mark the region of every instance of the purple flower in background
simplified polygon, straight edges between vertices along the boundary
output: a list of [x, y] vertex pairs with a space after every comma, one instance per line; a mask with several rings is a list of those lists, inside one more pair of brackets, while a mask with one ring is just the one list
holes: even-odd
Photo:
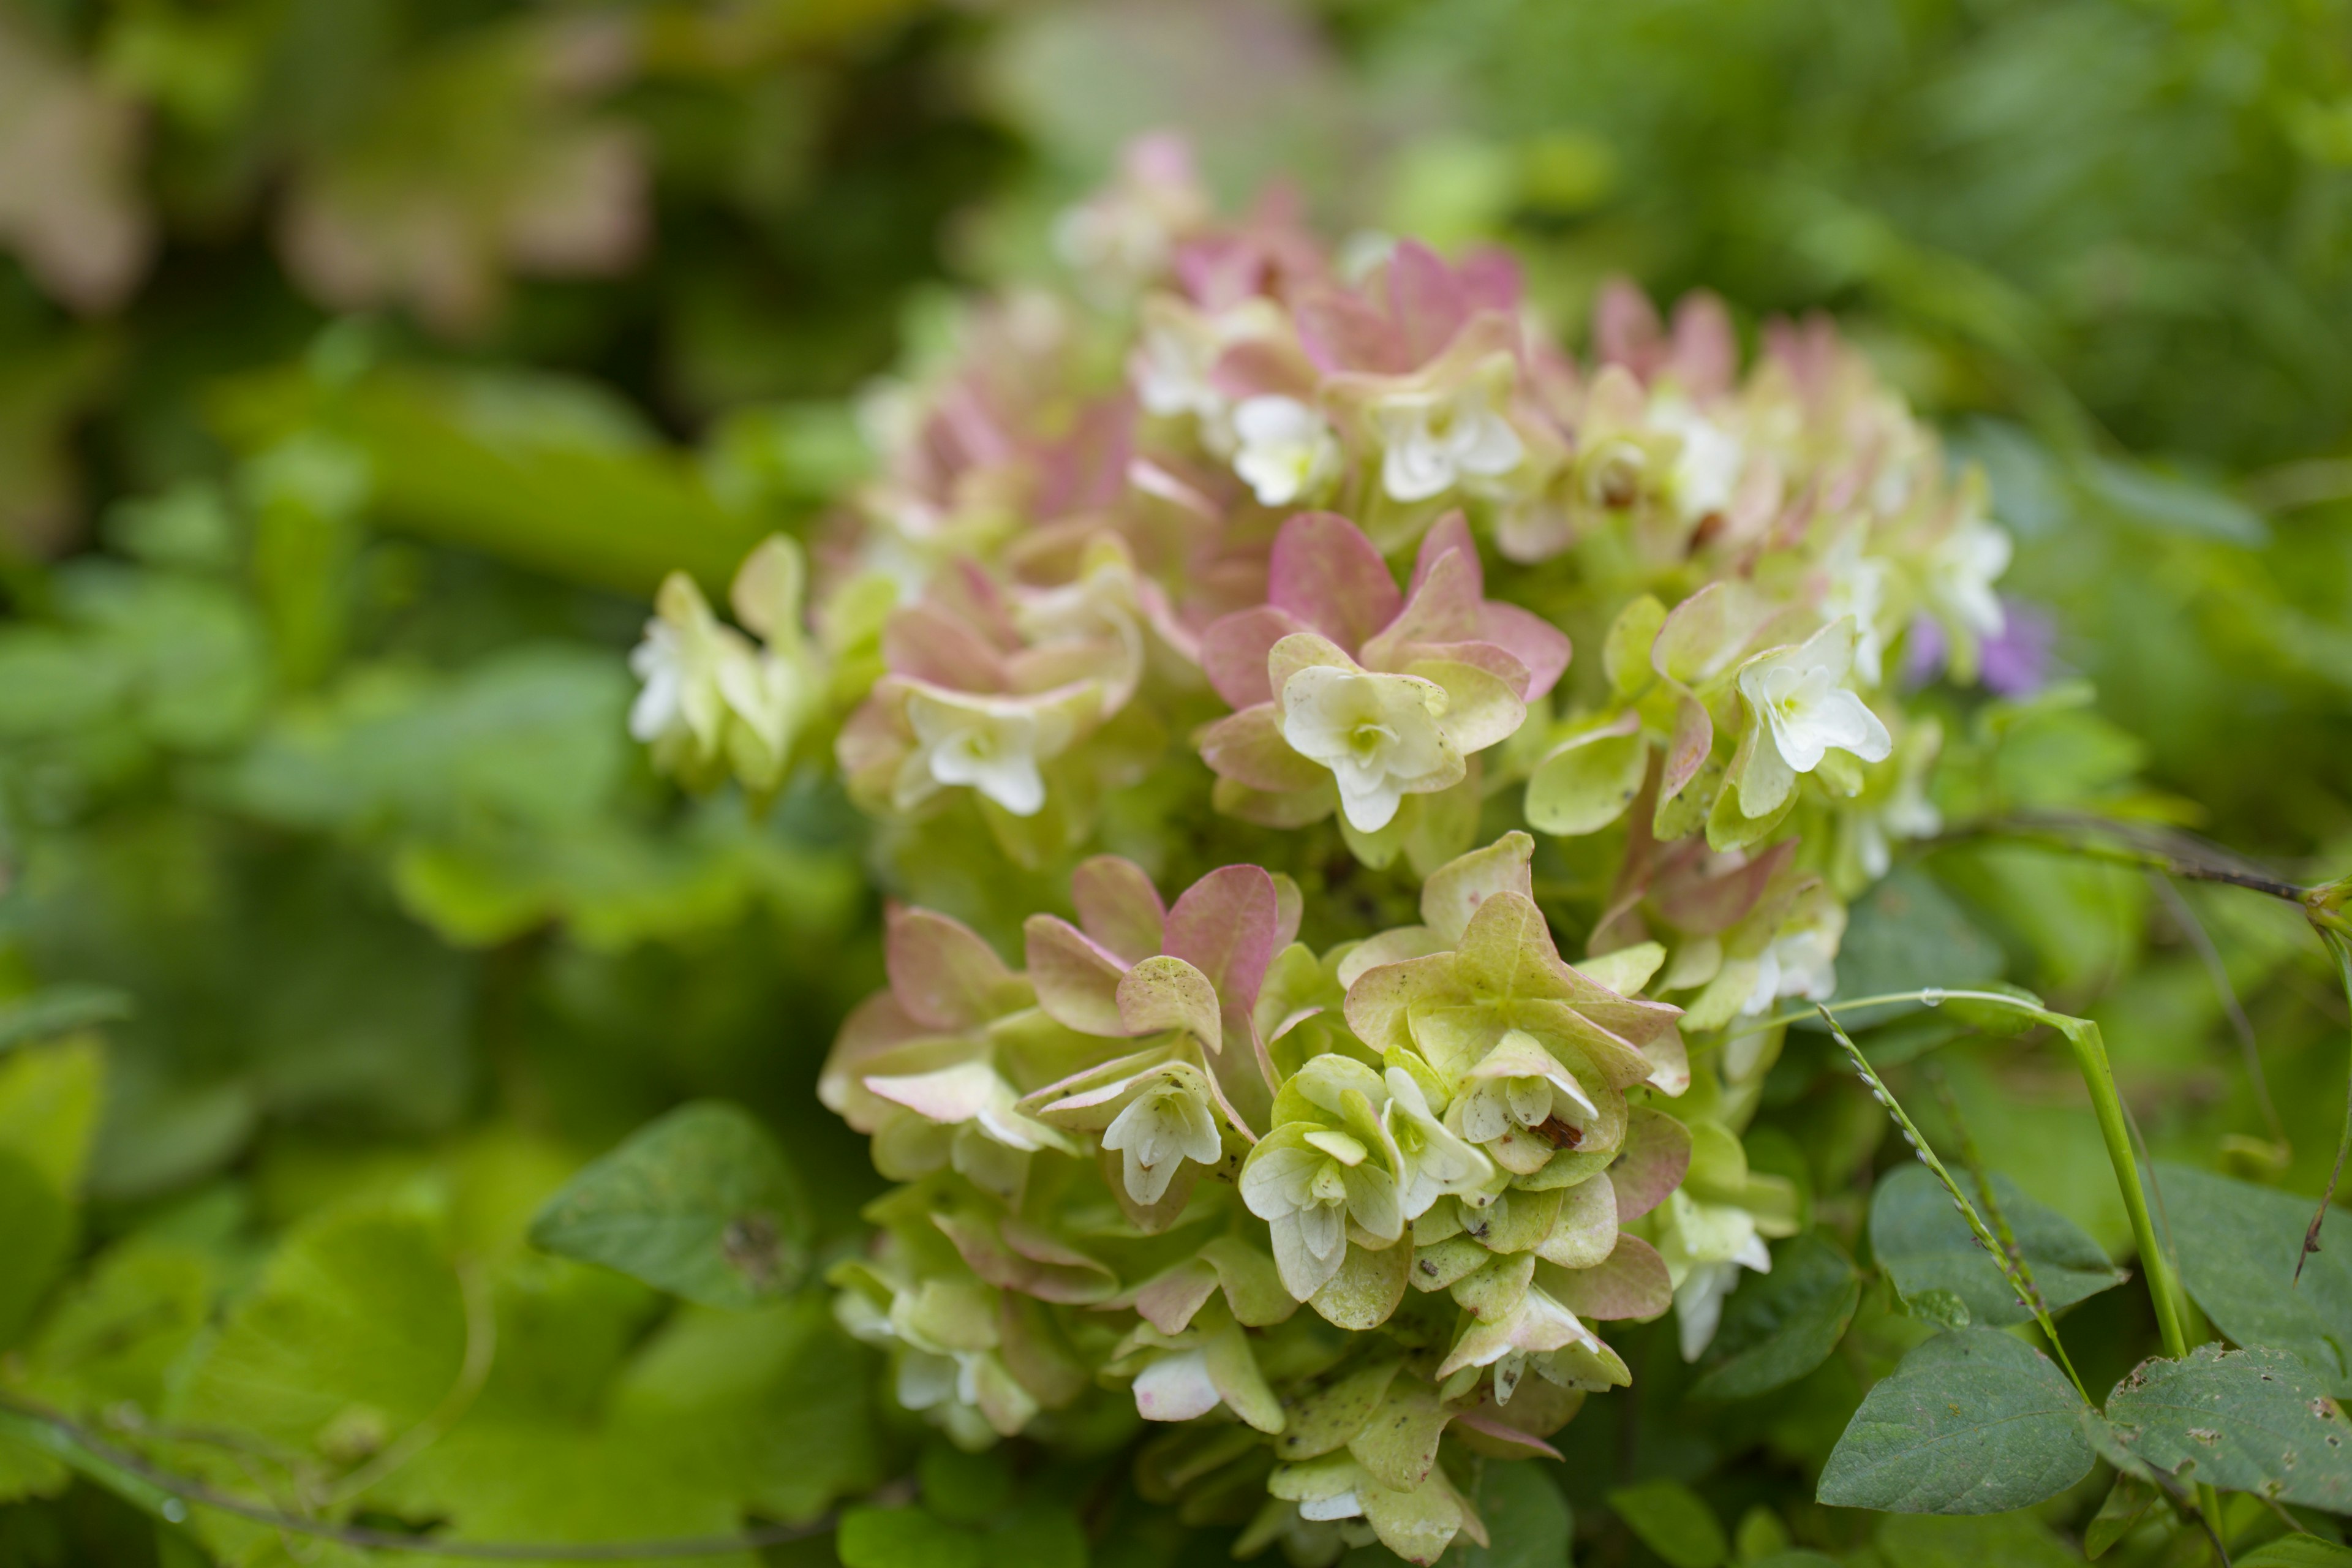
[[[2004, 595], [2000, 601], [2004, 614], [2002, 631], [1981, 643], [1979, 654], [1979, 679], [1992, 693], [2006, 698], [2022, 697], [2037, 691], [2050, 680], [2055, 666], [2056, 626], [2053, 616], [2044, 607]], [[1933, 616], [1922, 615], [1914, 620], [1906, 644], [1905, 685], [1913, 690], [1946, 673], [1949, 659], [1949, 643], [1943, 625]]]

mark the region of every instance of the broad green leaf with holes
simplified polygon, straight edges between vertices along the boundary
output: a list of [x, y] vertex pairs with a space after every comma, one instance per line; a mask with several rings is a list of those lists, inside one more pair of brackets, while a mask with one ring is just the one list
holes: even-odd
[[2316, 1199], [2248, 1184], [2167, 1162], [2154, 1171], [2179, 1256], [2183, 1283], [2197, 1304], [2231, 1342], [2287, 1349], [2315, 1367], [2334, 1394], [2352, 1394], [2352, 1221], [2331, 1207], [2321, 1236], [2321, 1249], [2304, 1261], [2299, 1280], [2294, 1273]]
[[2150, 1361], [2133, 1372], [2109, 1396], [2106, 1415], [2119, 1440], [2133, 1455], [2184, 1485], [2203, 1484], [2339, 1513], [2352, 1510], [2352, 1426], [2313, 1368], [2288, 1352], [2265, 1349], [2233, 1351], [2205, 1344], [2181, 1362]]

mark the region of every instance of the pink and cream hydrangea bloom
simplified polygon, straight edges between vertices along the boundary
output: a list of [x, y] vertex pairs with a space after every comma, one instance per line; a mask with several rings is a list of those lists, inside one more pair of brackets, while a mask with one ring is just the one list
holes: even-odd
[[1213, 686], [1237, 711], [1198, 737], [1202, 756], [1219, 775], [1219, 807], [1254, 820], [1294, 826], [1339, 810], [1351, 828], [1368, 836], [1390, 826], [1405, 796], [1444, 791], [1464, 782], [1470, 756], [1509, 737], [1526, 719], [1528, 702], [1548, 693], [1569, 661], [1569, 639], [1520, 608], [1486, 600], [1477, 553], [1460, 514], [1453, 514], [1428, 531], [1406, 588], [1401, 591], [1380, 552], [1354, 524], [1330, 513], [1306, 513], [1286, 521], [1273, 544], [1266, 605], [1223, 617], [1202, 635], [1202, 660]]
[[897, 1186], [870, 1208], [875, 1247], [835, 1269], [845, 1323], [888, 1354], [898, 1400], [968, 1447], [1048, 1429], [1108, 1396], [1216, 1457], [1164, 1485], [1184, 1500], [1265, 1494], [1242, 1541], [1295, 1544], [1309, 1568], [1371, 1539], [1422, 1564], [1485, 1527], [1453, 1479], [1464, 1455], [1536, 1455], [1584, 1396], [1629, 1381], [1612, 1325], [1674, 1318], [1684, 1354], [1704, 1353], [1732, 1296], [1797, 1224], [1796, 1186], [1748, 1164], [1743, 1140], [1782, 1044], [1779, 1010], [1833, 994], [1849, 905], [1938, 822], [1943, 730], [1906, 667], [1967, 683], [2006, 621], [1996, 586], [2011, 552], [1983, 490], [1825, 321], [1763, 323], [1752, 363], [1720, 301], [1693, 295], [1664, 319], [1629, 284], [1603, 288], [1586, 357], [1551, 342], [1507, 258], [1399, 242], [1334, 254], [1279, 196], [1221, 219], [1174, 142], [1153, 138], [1056, 233], [1081, 296], [1015, 289], [964, 313], [946, 349], [870, 402], [875, 470], [812, 538], [806, 605], [795, 551], [764, 546], [735, 588], [732, 627], [682, 578], [665, 589], [643, 648], [634, 728], [663, 769], [698, 789], [732, 778], [764, 799], [825, 735], [885, 883], [916, 904], [888, 913], [888, 986], [845, 1022], [819, 1086]]

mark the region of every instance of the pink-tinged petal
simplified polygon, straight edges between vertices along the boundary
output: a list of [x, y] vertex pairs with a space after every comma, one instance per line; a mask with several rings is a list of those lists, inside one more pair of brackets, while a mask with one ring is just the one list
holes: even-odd
[[1771, 616], [1773, 606], [1748, 584], [1733, 579], [1712, 583], [1674, 608], [1661, 628], [1652, 647], [1652, 667], [1662, 678], [1687, 684], [1700, 683], [1730, 668], [1751, 644]]
[[1415, 564], [1408, 584], [1408, 595], [1417, 593], [1438, 561], [1452, 552], [1462, 552], [1469, 568], [1471, 597], [1483, 597], [1483, 572], [1474, 539], [1463, 511], [1456, 508], [1439, 519], [1424, 535], [1417, 552]]
[[1118, 986], [1129, 967], [1121, 959], [1057, 917], [1039, 914], [1029, 917], [1024, 927], [1028, 973], [1041, 1008], [1056, 1022], [1085, 1034], [1115, 1037], [1128, 1033], [1117, 1000]]
[[1456, 658], [1416, 659], [1405, 673], [1433, 681], [1446, 690], [1447, 706], [1439, 722], [1447, 740], [1465, 757], [1508, 738], [1525, 723], [1527, 708], [1515, 688], [1525, 685], [1525, 671], [1515, 660], [1484, 645], [1470, 645], [1471, 648], [1488, 655], [1506, 668], [1496, 671]]
[[855, 1099], [857, 1083], [870, 1065], [908, 1042], [931, 1036], [932, 1031], [908, 1016], [887, 990], [873, 994], [858, 1005], [845, 1021], [821, 1071], [818, 1087], [819, 1100], [837, 1114], [846, 1114]]
[[1400, 337], [1404, 362], [1416, 368], [1436, 356], [1452, 341], [1469, 313], [1465, 292], [1452, 268], [1423, 243], [1407, 238], [1396, 245], [1387, 263], [1386, 277], [1391, 315]]
[[[1130, 460], [1127, 474], [1129, 485], [1139, 492], [1173, 507], [1206, 523], [1216, 524], [1223, 521], [1223, 509], [1197, 485], [1161, 463], [1139, 458]], [[1094, 520], [1083, 520], [1087, 533], [1094, 532]]]
[[1604, 283], [1595, 305], [1594, 341], [1598, 359], [1604, 364], [1623, 366], [1645, 382], [1664, 357], [1663, 327], [1654, 306], [1641, 287], [1622, 277], [1612, 277]]
[[1186, 1422], [1205, 1415], [1221, 1404], [1221, 1395], [1211, 1377], [1205, 1354], [1197, 1349], [1172, 1353], [1153, 1362], [1136, 1376], [1131, 1386], [1138, 1414], [1147, 1420], [1160, 1422]]
[[1081, 928], [1094, 942], [1130, 963], [1161, 951], [1166, 909], [1150, 878], [1132, 862], [1119, 857], [1105, 855], [1085, 860], [1072, 873], [1072, 892]]
[[1076, 1263], [1041, 1262], [1016, 1252], [983, 1216], [976, 1213], [933, 1213], [932, 1223], [953, 1244], [965, 1261], [986, 1283], [1046, 1301], [1070, 1305], [1088, 1305], [1107, 1300], [1117, 1291], [1117, 1279], [1105, 1265], [1075, 1251], [1067, 1252]]
[[1235, 779], [1218, 779], [1213, 791], [1213, 806], [1217, 813], [1261, 826], [1281, 830], [1295, 830], [1328, 818], [1339, 807], [1336, 787], [1328, 774], [1311, 788], [1283, 792], [1255, 790]]
[[1213, 1267], [1199, 1258], [1192, 1258], [1143, 1285], [1137, 1292], [1134, 1303], [1137, 1311], [1160, 1332], [1172, 1335], [1182, 1331], [1218, 1286], [1219, 1277]]
[[1531, 862], [1534, 840], [1528, 833], [1512, 830], [1493, 844], [1463, 855], [1437, 868], [1425, 882], [1419, 903], [1423, 921], [1448, 945], [1458, 940], [1481, 904], [1495, 894], [1509, 892], [1532, 900]]
[[1709, 291], [1700, 290], [1685, 295], [1674, 311], [1672, 370], [1675, 378], [1693, 397], [1708, 398], [1729, 392], [1737, 378], [1738, 353], [1736, 335], [1729, 313], [1721, 299]]
[[1663, 1259], [1649, 1243], [1630, 1234], [1621, 1233], [1615, 1249], [1607, 1260], [1593, 1268], [1547, 1273], [1545, 1286], [1560, 1303], [1581, 1319], [1595, 1321], [1645, 1320], [1661, 1316], [1673, 1302], [1672, 1280]]
[[1277, 696], [1286, 688], [1290, 677], [1305, 669], [1325, 666], [1354, 670], [1362, 668], [1341, 647], [1313, 632], [1301, 632], [1283, 638], [1269, 650], [1267, 658], [1267, 681]]
[[1465, 559], [1463, 552], [1451, 551], [1436, 559], [1404, 606], [1362, 648], [1368, 661], [1394, 658], [1394, 650], [1411, 643], [1460, 643], [1479, 637], [1483, 606], [1477, 585], [1478, 570], [1474, 554]]
[[1328, 781], [1328, 772], [1294, 750], [1282, 734], [1279, 719], [1273, 703], [1262, 703], [1204, 727], [1198, 736], [1198, 747], [1204, 761], [1218, 775], [1256, 791], [1276, 795], [1309, 791]]
[[1508, 251], [1497, 247], [1482, 247], [1469, 254], [1456, 268], [1467, 307], [1474, 310], [1494, 311], [1515, 316], [1519, 312], [1525, 295], [1522, 269], [1517, 258]]
[[1028, 1003], [1026, 984], [1008, 970], [987, 942], [961, 922], [930, 910], [895, 905], [887, 915], [886, 964], [893, 994], [908, 1016], [928, 1027], [945, 1030], [971, 1029]]
[[1220, 357], [1209, 375], [1210, 384], [1220, 393], [1235, 402], [1255, 395], [1282, 395], [1312, 405], [1316, 398], [1318, 381], [1316, 367], [1293, 345], [1267, 339], [1247, 339], [1230, 347]]
[[1356, 525], [1333, 512], [1298, 513], [1284, 523], [1274, 542], [1269, 571], [1269, 599], [1276, 607], [1289, 612], [1346, 649], [1355, 649], [1396, 617], [1402, 598], [1383, 557]]
[[1675, 859], [1654, 881], [1651, 897], [1662, 917], [1680, 930], [1695, 937], [1724, 932], [1747, 917], [1763, 895], [1769, 882], [1794, 856], [1798, 841], [1787, 838], [1735, 869], [1709, 876], [1707, 857], [1696, 852]]
[[1343, 1012], [1350, 1031], [1374, 1050], [1384, 1052], [1392, 1047], [1413, 1048], [1410, 1019], [1416, 1007], [1432, 1007], [1463, 1000], [1463, 991], [1456, 978], [1454, 955], [1449, 952], [1381, 964], [1360, 973], [1348, 987]]
[[1281, 924], [1280, 901], [1273, 877], [1257, 866], [1235, 865], [1208, 873], [1179, 898], [1167, 918], [1166, 951], [1189, 962], [1211, 981], [1220, 997], [1229, 1029], [1237, 1026], [1244, 1034], [1267, 968], [1275, 955]]
[[1270, 944], [1270, 951], [1277, 955], [1296, 941], [1303, 920], [1303, 894], [1297, 882], [1286, 874], [1274, 873], [1272, 877], [1276, 892], [1276, 918], [1275, 933]]
[[1528, 702], [1538, 700], [1551, 690], [1570, 662], [1572, 648], [1568, 635], [1527, 609], [1502, 602], [1488, 601], [1481, 605], [1477, 639], [1497, 646], [1514, 658], [1528, 670], [1528, 687], [1524, 694]]
[[1303, 346], [1318, 369], [1327, 374], [1346, 372], [1396, 374], [1412, 368], [1406, 362], [1399, 338], [1386, 315], [1357, 296], [1334, 287], [1308, 290], [1294, 304], [1294, 316]]
[[1117, 985], [1116, 1005], [1126, 1033], [1136, 1036], [1179, 1029], [1191, 1033], [1213, 1052], [1220, 1049], [1223, 1036], [1217, 993], [1210, 979], [1192, 964], [1181, 958], [1164, 954], [1148, 958], [1127, 972]]
[[1010, 651], [1023, 646], [1024, 640], [1013, 619], [1011, 609], [996, 583], [976, 561], [960, 557], [949, 570], [938, 575], [926, 591], [924, 600], [988, 638], [1000, 651]]
[[935, 605], [919, 603], [894, 610], [886, 623], [883, 637], [883, 659], [892, 673], [959, 690], [994, 692], [1007, 690], [1008, 678], [1001, 653], [966, 623]]
[[1410, 673], [1423, 663], [1431, 661], [1470, 666], [1497, 679], [1517, 696], [1526, 692], [1532, 681], [1527, 667], [1514, 656], [1492, 643], [1479, 640], [1458, 642], [1406, 644], [1395, 649], [1396, 663], [1377, 668], [1401, 668]]
[[1560, 1460], [1565, 1457], [1544, 1439], [1512, 1425], [1483, 1405], [1454, 1415], [1454, 1424], [1524, 1452], [1519, 1457], [1539, 1456]]
[[1675, 724], [1664, 754], [1659, 789], [1660, 800], [1672, 800], [1704, 766], [1715, 743], [1712, 721], [1704, 704], [1685, 688], [1675, 688]]
[[941, 1125], [952, 1125], [971, 1121], [997, 1100], [1004, 1088], [993, 1068], [984, 1061], [973, 1060], [927, 1072], [907, 1075], [874, 1075], [863, 1079], [863, 1087], [869, 1092]]
[[1687, 1048], [1678, 1028], [1670, 1025], [1640, 1045], [1641, 1051], [1653, 1067], [1646, 1081], [1669, 1097], [1679, 1097], [1690, 1088], [1691, 1077]]
[[1271, 700], [1274, 695], [1268, 680], [1267, 654], [1282, 638], [1308, 629], [1302, 621], [1269, 605], [1231, 613], [1212, 623], [1200, 637], [1200, 658], [1205, 676], [1219, 696], [1237, 710]]
[[1042, 466], [1042, 483], [1035, 501], [1036, 515], [1051, 519], [1077, 511], [1103, 510], [1119, 500], [1132, 450], [1137, 408], [1132, 394], [1123, 393], [1084, 409], [1067, 437], [1048, 452]]
[[1638, 1107], [1630, 1110], [1622, 1147], [1608, 1172], [1615, 1193], [1620, 1224], [1627, 1224], [1655, 1208], [1684, 1180], [1692, 1154], [1692, 1138], [1686, 1126], [1675, 1117], [1649, 1108]]

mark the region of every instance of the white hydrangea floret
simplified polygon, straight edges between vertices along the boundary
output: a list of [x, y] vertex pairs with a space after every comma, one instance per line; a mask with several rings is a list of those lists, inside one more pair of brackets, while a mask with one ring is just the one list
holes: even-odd
[[1222, 1155], [1223, 1145], [1213, 1111], [1202, 1092], [1181, 1077], [1162, 1076], [1129, 1100], [1101, 1135], [1103, 1147], [1121, 1152], [1123, 1183], [1131, 1199], [1146, 1206], [1159, 1202], [1185, 1160], [1213, 1166]]
[[1744, 772], [1738, 782], [1740, 810], [1752, 818], [1779, 808], [1794, 786], [1795, 775], [1813, 773], [1832, 750], [1846, 752], [1867, 763], [1882, 762], [1893, 753], [1892, 737], [1881, 719], [1845, 684], [1853, 668], [1856, 636], [1855, 620], [1850, 615], [1833, 621], [1802, 644], [1769, 651], [1748, 660], [1739, 670], [1736, 684], [1754, 717]]
[[1318, 489], [1338, 475], [1342, 454], [1331, 428], [1321, 414], [1293, 397], [1265, 395], [1246, 398], [1233, 410], [1233, 426], [1238, 447], [1233, 462], [1236, 474], [1250, 486], [1259, 503], [1271, 507], [1289, 506]]
[[1484, 1153], [1445, 1126], [1432, 1108], [1420, 1084], [1403, 1068], [1391, 1067], [1384, 1075], [1390, 1097], [1382, 1114], [1383, 1127], [1396, 1145], [1402, 1161], [1402, 1212], [1407, 1220], [1420, 1217], [1442, 1195], [1475, 1193], [1494, 1176], [1493, 1165]]
[[1525, 458], [1525, 442], [1500, 409], [1502, 384], [1493, 375], [1471, 375], [1452, 387], [1394, 393], [1372, 404], [1370, 411], [1383, 447], [1382, 483], [1389, 499], [1407, 503], [1429, 500], [1446, 492], [1465, 478], [1496, 479], [1517, 468]]
[[1350, 1218], [1369, 1233], [1387, 1239], [1402, 1235], [1403, 1217], [1395, 1173], [1361, 1142], [1344, 1131], [1292, 1127], [1277, 1131], [1262, 1142], [1244, 1170], [1239, 1187], [1246, 1207], [1269, 1226], [1277, 1270], [1286, 1289], [1297, 1300], [1306, 1300], [1337, 1274], [1345, 1258]]
[[1928, 553], [1924, 581], [1928, 599], [1955, 628], [1985, 639], [2001, 635], [2007, 618], [1993, 586], [2011, 563], [2014, 544], [2006, 530], [1986, 519], [1971, 516], [1940, 540]]
[[1736, 1287], [1741, 1268], [1769, 1273], [1771, 1258], [1752, 1215], [1737, 1205], [1701, 1203], [1679, 1188], [1669, 1194], [1663, 1210], [1657, 1246], [1673, 1284], [1680, 1351], [1685, 1362], [1696, 1361], [1713, 1339], [1719, 1323], [1724, 1298]]
[[1439, 724], [1449, 700], [1444, 688], [1421, 678], [1318, 665], [1291, 673], [1282, 689], [1282, 734], [1293, 750], [1332, 772], [1348, 822], [1360, 832], [1377, 832], [1394, 817], [1403, 795], [1433, 780], [1458, 776], [1460, 763]]
[[904, 811], [945, 787], [970, 786], [1015, 816], [1034, 816], [1045, 805], [1045, 786], [1039, 764], [1061, 754], [1077, 736], [1076, 706], [1060, 692], [1024, 698], [961, 692], [910, 681], [905, 710], [917, 743], [901, 764], [894, 785], [894, 803]]

